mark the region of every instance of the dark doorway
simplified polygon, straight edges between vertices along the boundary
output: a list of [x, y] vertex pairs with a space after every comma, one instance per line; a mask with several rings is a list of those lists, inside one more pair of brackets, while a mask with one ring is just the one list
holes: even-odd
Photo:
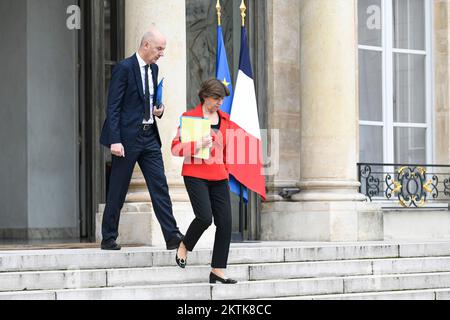
[[104, 203], [106, 199], [108, 170], [110, 163], [110, 154], [99, 144], [99, 138], [105, 115], [105, 108], [107, 100], [107, 92], [114, 65], [124, 57], [124, 0], [81, 0], [81, 7], [83, 14], [84, 22], [80, 46], [81, 65], [80, 70], [80, 115], [80, 172], [81, 190], [80, 194], [81, 212], [81, 238], [86, 241], [95, 242], [95, 222], [96, 214], [99, 209], [99, 204]]

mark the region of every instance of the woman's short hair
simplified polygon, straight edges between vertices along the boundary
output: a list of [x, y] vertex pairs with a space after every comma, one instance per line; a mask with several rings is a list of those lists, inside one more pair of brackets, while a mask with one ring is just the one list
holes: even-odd
[[230, 92], [228, 88], [220, 81], [216, 79], [210, 79], [203, 82], [200, 87], [199, 93], [198, 95], [202, 104], [204, 103], [206, 98], [210, 97], [216, 99], [224, 98], [225, 97], [230, 96]]

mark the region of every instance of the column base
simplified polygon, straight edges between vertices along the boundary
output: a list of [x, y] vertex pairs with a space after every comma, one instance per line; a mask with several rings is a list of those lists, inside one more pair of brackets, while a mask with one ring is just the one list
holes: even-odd
[[[132, 179], [129, 188], [126, 198], [125, 203], [142, 203], [151, 202], [150, 195], [146, 184], [145, 179], [137, 174], [137, 177]], [[170, 197], [173, 202], [189, 202], [189, 197], [188, 195], [182, 179], [168, 179], [169, 191]]]
[[[140, 245], [162, 247], [166, 246], [159, 222], [157, 220], [151, 203], [126, 203], [122, 209], [119, 226], [119, 235], [117, 242], [123, 245]], [[195, 216], [191, 206], [190, 202], [173, 202], [173, 212], [179, 228], [184, 235]], [[199, 241], [196, 248], [201, 247], [211, 248], [213, 246], [216, 228], [213, 223], [202, 236]], [[102, 238], [101, 233], [101, 228], [104, 209], [105, 205], [103, 204], [99, 206], [99, 211], [96, 216], [96, 238], [97, 242], [101, 242]]]
[[262, 204], [261, 219], [261, 240], [266, 241], [333, 241], [337, 242], [342, 241], [368, 241], [383, 240], [383, 214], [380, 207], [376, 204], [364, 202], [344, 201], [334, 201], [308, 202], [272, 202]]

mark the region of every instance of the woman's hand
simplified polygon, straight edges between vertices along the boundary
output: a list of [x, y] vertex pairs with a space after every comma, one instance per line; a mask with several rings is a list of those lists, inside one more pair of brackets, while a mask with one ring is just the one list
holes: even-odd
[[201, 140], [197, 141], [196, 146], [197, 151], [203, 148], [211, 148], [212, 146], [212, 139], [211, 135], [203, 136]]

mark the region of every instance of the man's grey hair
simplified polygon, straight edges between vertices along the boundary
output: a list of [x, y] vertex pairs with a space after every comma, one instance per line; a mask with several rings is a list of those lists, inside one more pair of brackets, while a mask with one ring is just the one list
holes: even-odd
[[143, 47], [145, 44], [147, 42], [152, 43], [150, 42], [156, 41], [156, 39], [164, 38], [164, 36], [159, 30], [152, 28], [154, 29], [151, 29], [143, 35], [140, 46]]
[[154, 40], [155, 35], [153, 31], [149, 31], [145, 33], [142, 38], [140, 46], [142, 47], [147, 42], [152, 42], [153, 38]]

